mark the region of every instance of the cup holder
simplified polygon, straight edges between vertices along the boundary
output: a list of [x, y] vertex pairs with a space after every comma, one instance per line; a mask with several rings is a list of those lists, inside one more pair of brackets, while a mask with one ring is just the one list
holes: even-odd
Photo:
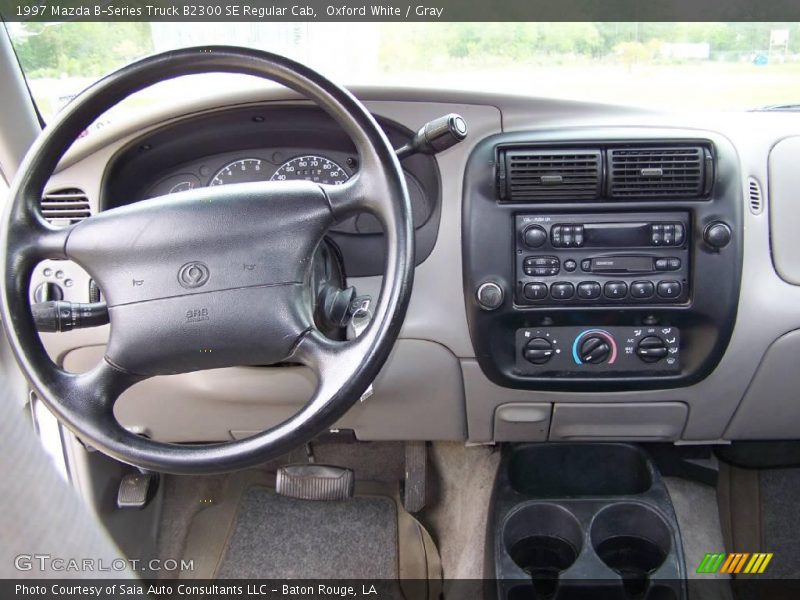
[[628, 503], [610, 505], [598, 513], [592, 524], [590, 536], [593, 548], [602, 561], [621, 576], [626, 590], [627, 598], [643, 598], [649, 588], [649, 578], [665, 561], [671, 550], [671, 534], [668, 525], [654, 510], [640, 504]]
[[559, 575], [570, 567], [577, 559], [582, 547], [582, 531], [578, 520], [565, 507], [547, 503], [528, 504], [512, 514], [507, 521], [504, 530], [504, 539], [505, 547], [510, 557], [518, 567], [530, 575], [537, 598], [552, 598], [557, 589]]

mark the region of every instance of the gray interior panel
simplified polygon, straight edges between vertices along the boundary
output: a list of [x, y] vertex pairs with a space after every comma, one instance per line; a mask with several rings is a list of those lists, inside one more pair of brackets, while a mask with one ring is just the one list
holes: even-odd
[[[177, 442], [230, 440], [259, 432], [291, 416], [311, 397], [315, 382], [310, 370], [303, 367], [241, 367], [205, 371], [148, 379], [130, 389], [117, 401], [115, 415], [125, 426], [159, 440]], [[374, 395], [355, 405], [338, 424], [338, 428], [353, 429], [360, 439], [371, 440], [414, 439], [464, 440], [466, 436], [463, 405], [463, 387], [459, 363], [447, 349], [438, 344], [417, 340], [400, 340], [374, 385]], [[64, 367], [73, 372], [87, 371], [103, 357], [104, 346], [89, 346], [66, 353]]]
[[770, 219], [773, 260], [778, 273], [789, 283], [800, 285], [800, 241], [797, 236], [800, 229], [800, 171], [797, 167], [800, 154], [800, 136], [786, 138], [778, 142], [772, 149], [769, 156], [769, 193], [771, 201], [771, 215]]
[[800, 439], [800, 372], [797, 367], [800, 350], [800, 331], [793, 331], [780, 338], [770, 347], [763, 360], [750, 387], [725, 434], [730, 439]]
[[[409, 372], [417, 369], [413, 387], [396, 391], [396, 408], [380, 397], [354, 408], [348, 419], [359, 417], [359, 436], [379, 435], [381, 439], [453, 439], [467, 434], [471, 442], [492, 442], [496, 408], [509, 402], [552, 403], [683, 403], [691, 409], [680, 439], [690, 442], [720, 441], [740, 435], [739, 415], [731, 429], [726, 428], [747, 390], [763, 356], [776, 339], [800, 327], [800, 286], [789, 283], [773, 264], [769, 223], [780, 219], [771, 215], [775, 186], [770, 178], [785, 179], [788, 163], [795, 172], [800, 153], [795, 143], [778, 143], [789, 135], [800, 135], [800, 114], [781, 113], [703, 114], [657, 114], [639, 109], [487, 94], [385, 88], [355, 90], [373, 112], [415, 130], [424, 121], [451, 111], [463, 114], [471, 131], [468, 140], [437, 156], [442, 182], [441, 227], [432, 254], [416, 269], [415, 286], [401, 339], [428, 340], [462, 363], [463, 384], [446, 386], [456, 394], [444, 395], [439, 375], [428, 377], [423, 357], [409, 357]], [[745, 209], [743, 282], [733, 337], [721, 362], [707, 378], [681, 389], [632, 392], [561, 392], [523, 391], [500, 387], [488, 381], [477, 365], [468, 330], [463, 295], [461, 239], [463, 173], [468, 155], [482, 137], [502, 131], [536, 131], [593, 126], [653, 126], [690, 128], [720, 132], [735, 145], [740, 163], [743, 195], [747, 199], [747, 177], [754, 177], [765, 185], [765, 210], [755, 214]], [[76, 143], [51, 181], [51, 187], [82, 187], [94, 204], [99, 194], [101, 173], [111, 156], [133, 136], [186, 114], [248, 103], [297, 101], [290, 91], [263, 91], [235, 92], [215, 99], [191, 100], [162, 108], [133, 122], [110, 127]], [[230, 389], [272, 389], [272, 379], [238, 372], [218, 397], [198, 384], [200, 398], [180, 417], [162, 422], [176, 428], [170, 435], [181, 439], [220, 424], [206, 423], [234, 407], [225, 435], [250, 431], [246, 423], [266, 421], [294, 409], [293, 393], [265, 407], [255, 402], [230, 401]], [[54, 358], [65, 356], [72, 349], [105, 342], [107, 327], [64, 334], [44, 334], [46, 346]], [[777, 405], [791, 412], [791, 401], [781, 394], [780, 379], [760, 382], [763, 396], [777, 392]], [[763, 428], [782, 432], [781, 413], [762, 414]], [[350, 280], [363, 293], [378, 290], [380, 277]], [[768, 163], [768, 158], [774, 145], [781, 161]], [[449, 362], [444, 372], [459, 372], [458, 363]], [[151, 403], [154, 420], [163, 407]], [[161, 395], [173, 393], [165, 386], [157, 391]], [[800, 270], [793, 275], [800, 282]], [[425, 407], [418, 414], [414, 406]]]
[[688, 415], [688, 408], [684, 403], [670, 402], [657, 403], [603, 404], [554, 404], [550, 431], [550, 440], [563, 441], [598, 440], [666, 441], [679, 439]]
[[552, 405], [543, 403], [508, 403], [500, 406], [495, 410], [494, 435], [494, 441], [546, 441], [548, 434], [552, 410]]

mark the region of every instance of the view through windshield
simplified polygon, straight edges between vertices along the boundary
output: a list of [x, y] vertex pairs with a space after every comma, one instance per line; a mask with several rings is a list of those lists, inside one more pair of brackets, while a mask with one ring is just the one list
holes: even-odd
[[[149, 53], [193, 45], [216, 44], [243, 45], [279, 53], [301, 61], [342, 84], [417, 86], [497, 92], [625, 104], [671, 110], [744, 110], [779, 104], [800, 103], [800, 23], [254, 23], [124, 23], [68, 22], [64, 23], [7, 23], [11, 36], [35, 98], [45, 119], [101, 75]], [[168, 83], [125, 104], [125, 111], [178, 93], [181, 97], [197, 97], [227, 88], [264, 85], [250, 78], [212, 75], [192, 77], [187, 81]]]

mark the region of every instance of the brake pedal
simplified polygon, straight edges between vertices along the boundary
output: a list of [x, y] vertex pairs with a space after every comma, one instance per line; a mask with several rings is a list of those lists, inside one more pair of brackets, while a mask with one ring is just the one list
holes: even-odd
[[281, 495], [293, 498], [319, 501], [332, 500], [343, 500], [351, 498], [354, 492], [355, 477], [354, 472], [350, 469], [335, 466], [312, 464], [299, 464], [280, 467], [277, 472], [276, 481], [276, 492]]
[[119, 486], [117, 498], [117, 507], [121, 509], [130, 508], [140, 509], [145, 507], [154, 494], [157, 486], [157, 474], [151, 473], [141, 473], [138, 472], [126, 474], [122, 479]]

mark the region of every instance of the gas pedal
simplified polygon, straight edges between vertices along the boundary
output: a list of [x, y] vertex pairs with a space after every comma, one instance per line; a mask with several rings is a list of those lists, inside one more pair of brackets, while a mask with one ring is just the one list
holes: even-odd
[[335, 466], [312, 464], [298, 464], [280, 467], [277, 472], [276, 483], [276, 492], [281, 495], [293, 498], [300, 499], [323, 501], [334, 500], [345, 500], [351, 498], [354, 492], [355, 475], [353, 471], [349, 469]]

